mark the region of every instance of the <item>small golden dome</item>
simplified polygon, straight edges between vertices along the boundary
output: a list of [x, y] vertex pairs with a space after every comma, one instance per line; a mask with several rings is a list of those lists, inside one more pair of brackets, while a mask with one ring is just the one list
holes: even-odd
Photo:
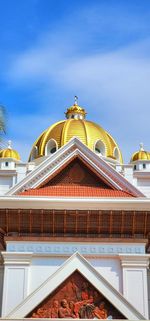
[[99, 154], [109, 158], [114, 159], [121, 163], [122, 163], [122, 155], [118, 146], [115, 141], [110, 134], [97, 124], [93, 122], [89, 121], [85, 119], [86, 111], [77, 104], [77, 97], [75, 97], [75, 101], [74, 105], [67, 109], [66, 116], [66, 120], [59, 121], [51, 126], [42, 133], [35, 142], [33, 146], [29, 158], [29, 162], [36, 158], [47, 155], [54, 152], [58, 149], [63, 146], [70, 141], [71, 138], [75, 137], [79, 138], [82, 142], [92, 150]]
[[141, 142], [140, 146], [140, 150], [134, 153], [131, 158], [131, 162], [143, 160], [145, 161], [146, 160], [150, 160], [150, 152], [144, 150], [143, 145]]
[[18, 152], [16, 150], [12, 149], [11, 142], [12, 141], [8, 141], [8, 147], [6, 149], [0, 150], [0, 158], [13, 158], [17, 160], [20, 160], [20, 156]]
[[74, 105], [73, 105], [67, 109], [67, 112], [65, 114], [67, 119], [73, 118], [78, 119], [84, 119], [87, 113], [86, 113], [85, 109], [79, 106], [78, 103], [78, 98], [76, 95], [75, 98]]

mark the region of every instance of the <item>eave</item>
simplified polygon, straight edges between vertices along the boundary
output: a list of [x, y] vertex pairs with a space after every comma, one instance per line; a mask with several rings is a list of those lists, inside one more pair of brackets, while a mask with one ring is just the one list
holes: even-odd
[[98, 209], [105, 210], [123, 210], [150, 211], [150, 198], [122, 198], [84, 198], [78, 197], [80, 198], [72, 197], [47, 197], [17, 196], [4, 196], [0, 198], [0, 208], [6, 208], [11, 209], [9, 208], [36, 209], [79, 209], [94, 210]]

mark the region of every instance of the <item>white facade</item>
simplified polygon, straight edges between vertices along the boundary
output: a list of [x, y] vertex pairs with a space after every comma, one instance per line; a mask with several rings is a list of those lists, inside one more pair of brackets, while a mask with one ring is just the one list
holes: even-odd
[[[77, 270], [105, 297], [129, 320], [140, 320], [149, 319], [149, 303], [150, 299], [149, 286], [149, 265], [150, 255], [146, 253], [146, 246], [147, 240], [144, 239], [139, 241], [132, 239], [125, 241], [114, 241], [106, 238], [105, 242], [100, 240], [89, 242], [88, 239], [82, 241], [40, 241], [40, 239], [35, 241], [29, 240], [24, 241], [20, 238], [18, 241], [6, 239], [6, 250], [1, 252], [0, 271], [0, 285], [2, 296], [0, 303], [2, 300], [2, 320], [9, 319], [17, 319], [21, 320], [25, 317], [66, 279], [72, 273]], [[148, 196], [150, 192], [150, 171], [148, 166], [144, 169], [139, 166], [134, 171], [134, 165], [109, 165], [104, 158], [99, 156], [81, 143], [76, 137], [52, 155], [43, 158], [35, 163], [25, 164], [8, 159], [9, 166], [5, 167], [4, 160], [1, 158], [1, 170], [0, 175], [2, 190], [8, 194], [0, 197], [0, 209], [60, 209], [99, 210], [149, 211], [150, 209], [150, 199], [144, 195]], [[110, 182], [112, 187], [119, 191], [127, 190], [135, 197], [117, 198], [97, 198], [91, 197], [87, 198], [63, 197], [41, 197], [23, 196], [19, 195], [22, 191], [30, 189], [36, 189], [66, 163], [73, 158], [80, 156], [88, 164], [100, 175]], [[2, 186], [6, 186], [5, 191]]]
[[[48, 253], [43, 250], [49, 245], [37, 243], [33, 244], [19, 244], [12, 243], [11, 248], [20, 247], [20, 251], [10, 251], [2, 253], [4, 264], [5, 273], [3, 293], [2, 317], [15, 318], [24, 317], [26, 298], [30, 299], [32, 296], [37, 295], [39, 290], [40, 292], [43, 286], [43, 299], [47, 294], [48, 289], [44, 289], [49, 279], [55, 275], [57, 271], [59, 271], [63, 269], [64, 264], [67, 264], [69, 255], [65, 252], [67, 247], [75, 251], [75, 244], [61, 244], [60, 246], [65, 249], [58, 254], [57, 249], [60, 245], [56, 244], [52, 244], [54, 250], [55, 248], [55, 253]], [[147, 270], [150, 256], [145, 254], [137, 254], [115, 253], [116, 249], [122, 248], [125, 251], [131, 250], [132, 252], [136, 252], [137, 248], [143, 252], [142, 246], [131, 244], [127, 247], [123, 244], [117, 244], [109, 246], [107, 244], [103, 244], [103, 248], [107, 248], [107, 251], [114, 249], [114, 254], [94, 254], [90, 252], [92, 248], [90, 244], [85, 243], [81, 245], [87, 253], [84, 256], [93, 268], [92, 272], [93, 284], [97, 271], [100, 278], [102, 277], [104, 282], [106, 282], [109, 290], [107, 288], [107, 297], [114, 295], [119, 295], [121, 299], [125, 298], [135, 308], [132, 308], [132, 316], [133, 320], [141, 319], [148, 318], [148, 300], [147, 277]], [[27, 252], [21, 251], [21, 249], [29, 248], [31, 245], [39, 252]], [[70, 268], [65, 268], [65, 273], [71, 274], [70, 273], [71, 268], [74, 269], [79, 265], [70, 264]], [[58, 277], [57, 285], [62, 282], [62, 278]], [[95, 248], [100, 246], [98, 244], [94, 244]], [[120, 311], [124, 311], [122, 305]], [[129, 304], [129, 313], [131, 313]], [[16, 295], [13, 294], [15, 290]], [[21, 307], [23, 303], [23, 309]], [[127, 317], [128, 312], [125, 316]], [[82, 273], [84, 272], [82, 268]]]

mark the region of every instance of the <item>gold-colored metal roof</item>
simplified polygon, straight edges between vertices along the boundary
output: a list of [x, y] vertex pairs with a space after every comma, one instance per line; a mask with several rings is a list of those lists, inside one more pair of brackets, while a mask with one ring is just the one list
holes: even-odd
[[[105, 131], [102, 127], [95, 123], [87, 120], [85, 118], [86, 113], [84, 109], [75, 104], [69, 108], [68, 107], [66, 114], [73, 112], [75, 115], [75, 117], [60, 121], [55, 123], [44, 131], [34, 143], [31, 152], [35, 146], [38, 151], [36, 157], [37, 158], [45, 155], [45, 149], [46, 145], [50, 139], [55, 140], [58, 147], [59, 148], [63, 146], [68, 143], [71, 138], [76, 137], [80, 139], [84, 144], [94, 151], [96, 142], [99, 140], [105, 145], [106, 157], [115, 158], [114, 151], [116, 147], [119, 155], [119, 160], [122, 164], [122, 155], [120, 150], [118, 146], [115, 141], [108, 132]], [[85, 116], [80, 119], [81, 114]], [[30, 153], [29, 162], [31, 159], [31, 155]]]
[[16, 150], [12, 149], [11, 145], [11, 141], [8, 141], [8, 147], [6, 149], [0, 150], [0, 158], [13, 158], [17, 160], [20, 160], [20, 156], [18, 152]]
[[132, 156], [131, 158], [131, 162], [139, 160], [143, 161], [142, 160], [146, 161], [144, 160], [150, 160], [150, 152], [144, 150], [143, 148], [143, 144], [141, 142], [140, 146], [140, 150], [135, 152]]

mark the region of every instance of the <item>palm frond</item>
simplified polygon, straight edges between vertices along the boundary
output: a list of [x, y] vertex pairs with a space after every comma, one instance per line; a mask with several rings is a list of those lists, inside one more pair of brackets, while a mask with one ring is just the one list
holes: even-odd
[[0, 105], [0, 136], [3, 132], [4, 134], [6, 129], [5, 117], [6, 115], [4, 106]]

